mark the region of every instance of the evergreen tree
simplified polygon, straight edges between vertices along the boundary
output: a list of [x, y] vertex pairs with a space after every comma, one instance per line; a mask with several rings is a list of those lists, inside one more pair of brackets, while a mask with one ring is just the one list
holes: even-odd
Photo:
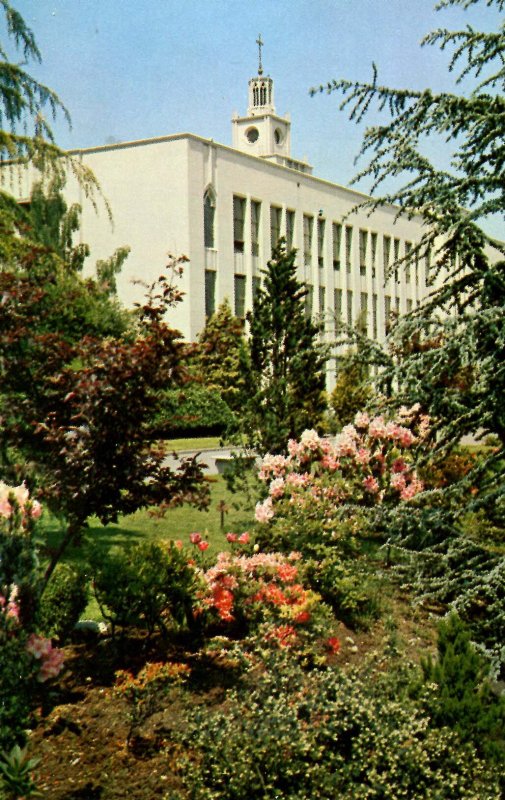
[[228, 299], [225, 300], [208, 320], [198, 339], [195, 361], [196, 370], [203, 383], [209, 388], [220, 392], [222, 398], [233, 411], [242, 410], [246, 396], [246, 385], [249, 368], [249, 354], [248, 345], [244, 335], [244, 326], [242, 321], [233, 315]]
[[505, 756], [505, 698], [493, 694], [488, 679], [489, 665], [471, 643], [469, 632], [456, 614], [452, 614], [440, 623], [437, 646], [438, 656], [436, 662], [430, 657], [421, 660], [424, 683], [436, 685], [436, 691], [428, 694], [426, 702], [435, 725], [454, 728], [463, 740], [472, 742], [479, 752], [498, 765], [503, 765]]
[[[465, 434], [495, 434], [501, 439], [501, 461], [505, 439], [505, 418], [503, 400], [505, 389], [505, 265], [503, 244], [492, 240], [481, 227], [489, 214], [503, 215], [505, 208], [505, 28], [503, 20], [496, 31], [482, 32], [469, 26], [462, 31], [436, 30], [425, 37], [423, 45], [437, 45], [452, 52], [449, 71], [460, 69], [456, 85], [474, 85], [466, 93], [404, 90], [380, 86], [375, 65], [371, 83], [335, 80], [319, 89], [344, 94], [341, 108], [350, 107], [350, 117], [360, 123], [376, 101], [379, 111], [391, 116], [366, 130], [361, 151], [369, 160], [356, 179], [372, 177], [372, 198], [363, 204], [370, 210], [393, 202], [405, 216], [421, 216], [426, 231], [411, 258], [426, 259], [433, 288], [427, 300], [411, 313], [399, 320], [389, 338], [389, 354], [377, 356], [387, 368], [380, 380], [397, 389], [394, 400], [397, 404], [419, 402], [433, 417], [439, 447], [450, 447]], [[440, 170], [426, 155], [425, 141], [440, 138], [454, 147], [449, 167]], [[467, 9], [485, 0], [441, 0], [438, 10], [457, 5]], [[380, 195], [376, 191], [385, 182], [401, 187]], [[504, 11], [505, 0], [487, 0], [486, 4]], [[402, 267], [400, 262], [391, 265], [391, 271]]]
[[295, 250], [287, 252], [281, 239], [265, 269], [263, 286], [258, 290], [252, 311], [247, 317], [250, 327], [251, 373], [249, 388], [250, 397], [246, 409], [246, 423], [250, 442], [261, 452], [279, 453], [286, 450], [288, 439], [298, 438], [305, 429], [318, 426], [325, 408], [325, 372], [326, 352], [318, 341], [320, 329], [306, 314], [305, 303], [308, 289], [296, 279]]
[[338, 359], [337, 364], [336, 383], [330, 397], [330, 405], [334, 415], [333, 421], [336, 429], [340, 430], [343, 426], [352, 422], [357, 412], [364, 409], [371, 398], [372, 392], [369, 380], [368, 367], [366, 361], [360, 359], [356, 353], [347, 353]]

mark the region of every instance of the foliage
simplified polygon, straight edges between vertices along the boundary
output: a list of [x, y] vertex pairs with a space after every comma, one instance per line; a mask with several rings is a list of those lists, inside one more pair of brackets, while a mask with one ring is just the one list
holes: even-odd
[[63, 659], [61, 651], [52, 647], [51, 641], [35, 633], [35, 627], [42, 580], [34, 540], [34, 521], [40, 514], [40, 506], [31, 500], [24, 484], [14, 488], [0, 482], [0, 749], [10, 750], [15, 744], [22, 744], [28, 724], [33, 696], [36, 685], [56, 676], [61, 670]]
[[[503, 245], [490, 239], [481, 227], [489, 214], [503, 215], [505, 208], [504, 137], [505, 29], [502, 21], [496, 31], [476, 31], [470, 24], [462, 31], [436, 30], [425, 37], [423, 45], [436, 45], [452, 54], [448, 69], [459, 73], [456, 84], [472, 87], [464, 93], [400, 90], [379, 85], [376, 68], [369, 84], [345, 80], [330, 81], [325, 89], [343, 93], [342, 107], [350, 108], [350, 117], [360, 123], [376, 101], [380, 112], [389, 112], [389, 119], [366, 128], [361, 152], [370, 159], [358, 177], [369, 176], [373, 181], [373, 193], [386, 181], [402, 186], [364, 202], [370, 211], [384, 204], [395, 203], [402, 214], [419, 216], [425, 224], [423, 237], [411, 257], [427, 260], [432, 288], [429, 298], [397, 323], [391, 335], [386, 381], [395, 391], [394, 402], [419, 402], [433, 417], [439, 447], [449, 448], [465, 434], [492, 433], [500, 437], [502, 452], [505, 439], [503, 400], [505, 372], [505, 330], [504, 317], [505, 287]], [[425, 142], [435, 139], [445, 140], [454, 148], [448, 168], [439, 168], [425, 155]], [[503, 489], [503, 458], [501, 470], [497, 471], [488, 503], [492, 506]], [[471, 10], [477, 0], [445, 0], [438, 6], [439, 10], [454, 4]], [[488, 4], [503, 10], [503, 0], [489, 0]], [[393, 272], [401, 264], [390, 265]]]
[[331, 393], [329, 404], [333, 414], [331, 421], [332, 429], [337, 430], [352, 422], [357, 412], [365, 408], [372, 397], [372, 391], [369, 383], [368, 364], [357, 355], [348, 353], [337, 359], [336, 383]]
[[202, 470], [195, 459], [186, 459], [176, 471], [164, 463], [165, 455], [162, 447], [152, 442], [152, 420], [158, 408], [161, 390], [183, 379], [184, 373], [182, 362], [183, 345], [176, 331], [164, 321], [165, 311], [181, 297], [168, 279], [163, 277], [150, 288], [146, 304], [138, 309], [138, 327], [132, 338], [97, 341], [85, 337], [73, 350], [77, 362], [64, 367], [45, 383], [46, 409], [42, 416], [39, 411], [37, 430], [40, 452], [39, 467], [48, 474], [45, 495], [51, 507], [65, 516], [68, 522], [67, 533], [46, 572], [47, 579], [64, 550], [82, 529], [88, 517], [94, 514], [103, 522], [116, 521], [119, 513], [131, 513], [139, 508], [164, 502], [175, 505], [188, 501], [205, 508], [208, 502], [208, 488], [203, 482]]
[[379, 584], [368, 566], [361, 560], [342, 558], [341, 554], [326, 549], [322, 558], [309, 560], [305, 566], [304, 575], [310, 586], [319, 593], [324, 601], [330, 605], [337, 619], [343, 622], [348, 628], [368, 630], [373, 622], [380, 616]]
[[[412, 457], [409, 451], [428, 434], [428, 419], [417, 416], [417, 409], [403, 408], [397, 420], [386, 421], [383, 416], [372, 417], [360, 412], [355, 416], [355, 425], [346, 425], [333, 441], [319, 437], [315, 430], [304, 430], [299, 441], [291, 439], [288, 444], [288, 456], [267, 454], [260, 467], [259, 476], [268, 486], [268, 498], [256, 506], [256, 521], [266, 525], [280, 511], [281, 515], [294, 513], [302, 517], [305, 511], [311, 514], [315, 506], [322, 505], [319, 514], [321, 525], [319, 539], [328, 543], [339, 539], [339, 531], [334, 529], [336, 519], [351, 517], [353, 508], [371, 508], [410, 500], [424, 489], [412, 465]], [[417, 429], [418, 437], [413, 432], [412, 427]]]
[[189, 564], [183, 551], [171, 542], [167, 547], [153, 543], [140, 543], [128, 549], [113, 548], [108, 554], [91, 553], [91, 566], [93, 586], [103, 617], [111, 623], [114, 632], [117, 625], [123, 628], [132, 626], [146, 629], [151, 635], [156, 627], [165, 633], [169, 625], [193, 625], [193, 607], [199, 582], [194, 568]]
[[173, 685], [180, 684], [187, 679], [190, 669], [186, 664], [178, 663], [165, 663], [147, 663], [136, 676], [126, 670], [116, 671], [115, 693], [127, 701], [129, 706], [129, 725], [126, 742], [128, 750], [130, 749], [141, 726], [159, 707], [161, 698]]
[[192, 434], [197, 435], [217, 435], [222, 433], [234, 424], [234, 415], [217, 388], [192, 382], [179, 389], [169, 389], [163, 392], [160, 402], [160, 407], [153, 423], [159, 437], [188, 436]]
[[196, 708], [187, 724], [176, 734], [186, 748], [178, 768], [188, 792], [183, 796], [197, 800], [231, 800], [273, 797], [292, 800], [344, 797], [350, 800], [379, 797], [390, 800], [408, 797], [486, 800], [499, 800], [499, 789], [485, 763], [479, 760], [471, 746], [463, 744], [452, 731], [434, 729], [416, 704], [405, 697], [396, 698], [377, 673], [347, 674], [329, 669], [305, 674], [285, 658], [280, 664], [270, 661], [268, 670], [254, 676], [254, 684], [229, 693], [226, 704], [216, 710]]
[[228, 407], [234, 411], [241, 411], [247, 396], [246, 386], [249, 369], [249, 351], [248, 344], [244, 336], [244, 322], [232, 314], [229, 302], [226, 298], [214, 314], [207, 319], [205, 326], [199, 335], [194, 362], [195, 371], [207, 388], [217, 390]]
[[325, 407], [325, 353], [318, 341], [319, 329], [305, 313], [305, 298], [308, 290], [296, 278], [296, 251], [287, 252], [281, 240], [264, 272], [264, 280], [256, 295], [252, 312], [247, 317], [250, 327], [251, 371], [248, 385], [249, 399], [244, 411], [247, 439], [261, 454], [282, 452], [288, 439], [300, 436], [303, 430], [319, 424]]
[[[304, 585], [302, 564], [298, 553], [292, 553], [288, 556], [278, 553], [266, 553], [256, 552], [252, 554], [220, 552], [216, 561], [204, 573], [205, 588], [201, 595], [200, 608], [218, 623], [224, 634], [242, 637], [247, 635], [269, 646], [287, 648], [307, 659], [317, 658], [317, 651], [323, 648], [333, 628], [333, 623], [329, 610], [321, 601], [320, 596]], [[248, 543], [248, 534], [237, 535], [230, 532], [228, 539], [235, 548]]]
[[38, 626], [47, 636], [56, 637], [62, 644], [67, 641], [87, 604], [88, 596], [87, 578], [84, 571], [76, 569], [65, 563], [60, 563], [56, 567], [46, 587], [40, 601], [38, 613]]
[[505, 659], [505, 649], [503, 645], [503, 627], [505, 623], [505, 560], [495, 548], [476, 541], [466, 535], [458, 522], [442, 507], [422, 507], [418, 509], [400, 510], [389, 519], [389, 544], [393, 546], [394, 556], [398, 563], [396, 569], [400, 577], [418, 595], [418, 601], [434, 602], [455, 611], [468, 626], [472, 637], [492, 660], [494, 671], [503, 674]]
[[462, 740], [471, 742], [477, 751], [496, 765], [498, 769], [503, 765], [505, 756], [505, 697], [493, 695], [488, 679], [489, 664], [471, 643], [469, 632], [455, 613], [439, 624], [438, 657], [436, 662], [429, 656], [421, 661], [424, 683], [436, 685], [436, 691], [428, 693], [426, 706], [432, 720], [440, 727], [449, 727], [457, 731]]
[[40, 795], [32, 778], [31, 773], [39, 763], [40, 758], [31, 758], [26, 749], [22, 749], [16, 744], [9, 753], [2, 753], [0, 756], [0, 779], [2, 782], [4, 791], [8, 793], [4, 796], [6, 800], [19, 800], [20, 797], [26, 798], [33, 797]]

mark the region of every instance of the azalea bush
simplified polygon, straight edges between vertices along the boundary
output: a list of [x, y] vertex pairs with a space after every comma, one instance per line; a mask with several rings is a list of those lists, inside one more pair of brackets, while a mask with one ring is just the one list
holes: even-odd
[[[235, 551], [219, 553], [215, 562], [203, 572], [204, 589], [200, 597], [199, 612], [206, 617], [208, 626], [233, 636], [254, 638], [263, 646], [290, 650], [306, 658], [315, 658], [327, 651], [336, 653], [339, 646], [338, 640], [332, 636], [335, 624], [328, 606], [323, 603], [320, 596], [306, 585], [303, 578], [304, 570], [300, 554], [295, 552], [288, 554], [254, 552], [250, 554]], [[248, 535], [228, 534], [233, 537], [231, 541], [246, 544]]]
[[0, 723], [0, 750], [9, 750], [16, 744], [23, 743], [34, 694], [38, 685], [46, 682], [58, 675], [63, 665], [63, 653], [53, 646], [51, 640], [37, 632], [37, 619], [42, 577], [38, 561], [34, 538], [34, 522], [40, 516], [41, 508], [37, 502], [30, 499], [28, 490], [24, 484], [13, 488], [0, 481]]

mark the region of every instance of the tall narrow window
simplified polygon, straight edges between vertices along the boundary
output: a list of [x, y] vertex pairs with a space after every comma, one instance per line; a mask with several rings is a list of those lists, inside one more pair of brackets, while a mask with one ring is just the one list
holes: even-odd
[[[396, 238], [393, 241], [393, 256], [395, 264], [397, 263], [400, 257], [400, 240]], [[398, 267], [396, 264], [394, 271], [394, 278], [396, 283], [400, 282], [399, 281], [399, 274]]]
[[295, 217], [295, 210], [286, 210], [286, 245], [288, 253], [293, 249], [294, 241]]
[[235, 316], [243, 320], [245, 316], [245, 300], [246, 278], [244, 275], [236, 275], [234, 277], [234, 296]]
[[411, 279], [411, 259], [412, 243], [407, 241], [405, 243], [405, 282], [410, 285]]
[[368, 294], [365, 292], [360, 292], [360, 307], [359, 324], [360, 330], [365, 334], [367, 330], [368, 318]]
[[378, 236], [376, 232], [371, 232], [371, 262], [372, 278], [376, 278], [376, 271], [377, 249], [377, 244]]
[[214, 248], [215, 244], [214, 228], [215, 220], [215, 196], [211, 189], [209, 189], [205, 192], [204, 199], [204, 246], [210, 248]]
[[303, 219], [303, 232], [304, 254], [304, 263], [309, 266], [312, 262], [312, 247], [313, 225], [313, 217], [304, 214]]
[[282, 210], [280, 207], [272, 206], [271, 205], [270, 212], [271, 245], [272, 250], [277, 247], [280, 238], [281, 232], [281, 220]]
[[234, 246], [234, 251], [244, 253], [244, 234], [245, 212], [245, 199], [234, 195], [233, 200], [233, 224]]
[[333, 239], [332, 245], [333, 249], [333, 267], [336, 271], [340, 271], [341, 257], [342, 229], [342, 225], [337, 223], [333, 223], [332, 227]]
[[378, 322], [377, 318], [378, 306], [378, 296], [374, 293], [372, 296], [372, 336], [375, 341], [378, 337]]
[[261, 286], [261, 278], [258, 276], [253, 276], [252, 281], [252, 289], [253, 305]]
[[406, 303], [406, 307], [407, 313], [409, 313], [411, 312], [413, 307], [413, 303], [412, 299], [408, 298], [407, 297]]
[[215, 300], [216, 278], [216, 271], [206, 270], [205, 273], [205, 314], [207, 318], [211, 316], [215, 313]]
[[342, 317], [342, 289], [334, 289], [334, 312], [337, 319]]
[[385, 330], [387, 335], [390, 332], [392, 323], [393, 322], [392, 315], [391, 300], [391, 296], [385, 295], [384, 299], [385, 321]]
[[349, 275], [351, 272], [352, 240], [352, 236], [353, 230], [351, 226], [345, 226], [345, 248], [346, 270]]
[[259, 256], [259, 237], [260, 225], [261, 203], [253, 200], [251, 203], [251, 252], [253, 256]]
[[325, 287], [320, 285], [319, 290], [319, 311], [322, 315], [325, 311], [326, 298], [325, 291]]
[[318, 216], [317, 223], [317, 228], [318, 250], [318, 266], [323, 268], [324, 264], [324, 249], [325, 227], [325, 220], [319, 217]]
[[360, 229], [359, 232], [359, 253], [360, 273], [361, 277], [366, 275], [366, 263], [367, 253], [368, 235], [368, 231]]
[[313, 286], [309, 284], [306, 285], [307, 293], [305, 297], [305, 313], [306, 317], [311, 318], [313, 311]]
[[352, 326], [353, 322], [353, 295], [352, 291], [348, 290], [347, 293], [347, 324]]
[[384, 276], [386, 280], [389, 276], [389, 270], [391, 254], [391, 237], [384, 235], [383, 238], [383, 264]]

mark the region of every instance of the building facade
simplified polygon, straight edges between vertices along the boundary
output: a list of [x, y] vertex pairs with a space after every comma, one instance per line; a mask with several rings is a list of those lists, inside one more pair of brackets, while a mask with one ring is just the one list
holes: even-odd
[[[254, 293], [275, 244], [282, 235], [289, 247], [297, 248], [298, 277], [310, 288], [306, 306], [312, 314], [325, 314], [328, 341], [333, 337], [335, 315], [352, 324], [363, 319], [370, 337], [383, 341], [392, 315], [407, 313], [427, 294], [426, 264], [413, 258], [400, 272], [386, 279], [390, 263], [409, 252], [422, 235], [420, 220], [398, 218], [396, 208], [383, 206], [369, 216], [364, 210], [348, 215], [365, 195], [312, 175], [312, 166], [291, 156], [290, 118], [275, 114], [273, 79], [264, 75], [260, 59], [258, 74], [249, 81], [247, 114], [232, 119], [233, 147], [189, 133], [97, 147], [74, 152], [95, 174], [113, 212], [113, 226], [104, 211], [97, 213], [82, 195], [80, 187], [70, 181], [66, 191], [68, 202], [79, 201], [82, 207], [81, 239], [91, 247], [90, 271], [97, 260], [109, 257], [119, 245], [132, 248], [118, 280], [118, 298], [129, 307], [143, 296], [139, 280], [149, 284], [162, 272], [170, 254], [188, 256], [180, 287], [184, 293], [184, 302], [175, 310], [172, 321], [187, 340], [194, 340], [210, 315], [226, 297], [240, 318], [252, 307]], [[17, 176], [16, 195], [29, 199], [30, 175]]]

